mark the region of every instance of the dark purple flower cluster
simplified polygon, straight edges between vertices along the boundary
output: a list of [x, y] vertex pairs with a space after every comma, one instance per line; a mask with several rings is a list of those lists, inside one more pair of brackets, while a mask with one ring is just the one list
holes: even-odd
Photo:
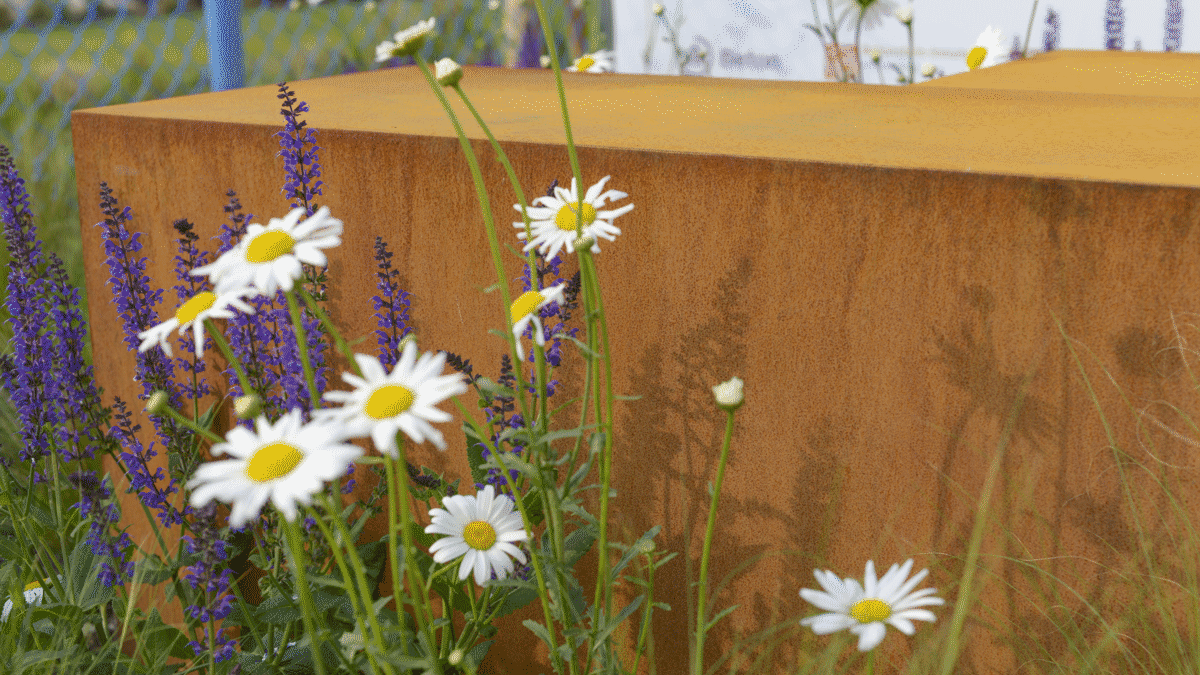
[[[211, 290], [211, 286], [206, 276], [195, 276], [190, 274], [191, 270], [209, 263], [208, 253], [200, 251], [194, 246], [200, 237], [193, 232], [194, 225], [185, 219], [181, 219], [174, 222], [173, 226], [181, 236], [178, 240], [179, 253], [175, 258], [175, 273], [178, 283], [173, 287], [178, 301], [181, 305], [199, 293]], [[191, 400], [198, 400], [212, 393], [212, 389], [201, 375], [206, 371], [206, 360], [197, 357], [193, 330], [188, 328], [179, 340], [183, 352], [175, 360], [176, 365], [184, 372], [191, 373], [190, 383], [185, 384], [185, 392]], [[201, 346], [202, 353], [211, 353], [214, 347], [211, 337], [205, 334], [205, 344]]]
[[1182, 38], [1182, 4], [1181, 0], [1167, 0], [1165, 20], [1164, 47], [1164, 52], [1176, 52], [1180, 50]]
[[[323, 194], [321, 190], [322, 181], [318, 180], [310, 185], [310, 181], [322, 176], [316, 152], [320, 147], [315, 145], [315, 130], [310, 128], [305, 131], [307, 122], [299, 119], [298, 114], [309, 111], [306, 103], [297, 101], [294, 92], [288, 90], [286, 81], [277, 84], [281, 93], [276, 97], [285, 101], [280, 113], [286, 118], [285, 129], [275, 134], [280, 137], [283, 149], [278, 154], [284, 157], [287, 180], [282, 191], [287, 197], [299, 200], [290, 204], [291, 208], [305, 207], [309, 217], [320, 208], [312, 200], [315, 196]], [[306, 143], [312, 146], [307, 152], [303, 149]], [[311, 164], [311, 168], [306, 170], [306, 164]]]
[[1105, 12], [1105, 50], [1123, 50], [1124, 42], [1124, 12], [1120, 0], [1108, 0]]
[[86, 540], [94, 554], [102, 558], [110, 558], [101, 564], [100, 578], [107, 588], [132, 578], [134, 566], [133, 562], [127, 560], [126, 553], [133, 548], [133, 543], [126, 532], [122, 532], [115, 538], [110, 533], [110, 528], [116, 526], [120, 518], [120, 510], [113, 498], [111, 482], [106, 478], [102, 481], [96, 477], [95, 472], [82, 470], [69, 474], [68, 480], [80, 494], [80, 500], [76, 505], [83, 519], [92, 518]]
[[[216, 521], [216, 502], [211, 502], [206, 506], [194, 511], [193, 536], [182, 536], [189, 554], [200, 556], [199, 560], [189, 567], [185, 579], [193, 589], [203, 589], [205, 599], [204, 604], [189, 605], [186, 610], [191, 617], [202, 622], [215, 621], [225, 618], [231, 613], [235, 597], [230, 591], [233, 573], [224, 562], [227, 558], [226, 541], [220, 536]], [[215, 661], [219, 662], [231, 659], [238, 641], [225, 638], [224, 629], [219, 629], [215, 637]], [[193, 641], [189, 643], [197, 656], [207, 651], [207, 629], [205, 629], [205, 642]]]
[[1048, 52], [1053, 51], [1058, 49], [1060, 34], [1060, 18], [1058, 13], [1053, 8], [1047, 8], [1046, 23], [1043, 40], [1044, 51]]
[[541, 56], [545, 50], [545, 42], [539, 19], [535, 11], [529, 11], [520, 49], [518, 53], [516, 67], [523, 68], [539, 68]]
[[[109, 429], [110, 435], [123, 447], [120, 456], [130, 480], [129, 491], [137, 493], [140, 500], [147, 507], [156, 511], [158, 519], [167, 529], [183, 522], [183, 516], [192, 509], [187, 505], [184, 512], [178, 511], [171, 502], [171, 495], [179, 491], [179, 482], [176, 478], [167, 476], [162, 467], [157, 467], [152, 473], [148, 463], [159, 454], [154, 450], [154, 443], [145, 449], [135, 433], [142, 427], [132, 422], [132, 414], [126, 410], [126, 405], [119, 397], [115, 397], [115, 423]], [[165, 481], [165, 487], [159, 487]]]
[[377, 287], [382, 294], [371, 297], [377, 318], [378, 328], [375, 332], [380, 346], [380, 361], [389, 371], [399, 360], [399, 343], [412, 329], [408, 326], [410, 294], [400, 289], [398, 284], [399, 270], [392, 268], [390, 260], [393, 255], [387, 248], [381, 237], [377, 237], [375, 243], [375, 256], [379, 269], [376, 274], [378, 280]]
[[1014, 35], [1012, 47], [1010, 51], [1009, 58], [1010, 61], [1018, 60], [1022, 58], [1022, 50], [1020, 41], [1018, 37]]

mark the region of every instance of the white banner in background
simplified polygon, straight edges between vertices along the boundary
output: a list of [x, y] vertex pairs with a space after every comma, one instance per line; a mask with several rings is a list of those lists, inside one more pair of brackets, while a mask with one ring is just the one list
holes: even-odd
[[[683, 74], [748, 79], [795, 80], [821, 78], [824, 58], [818, 38], [804, 24], [813, 22], [811, 4], [795, 0], [661, 0], [666, 9], [664, 17], [655, 16], [652, 10], [653, 0], [612, 0], [616, 73], [680, 75], [680, 68], [663, 19], [667, 19], [676, 32], [679, 48], [687, 61]], [[697, 57], [700, 52], [707, 53], [703, 62]]]

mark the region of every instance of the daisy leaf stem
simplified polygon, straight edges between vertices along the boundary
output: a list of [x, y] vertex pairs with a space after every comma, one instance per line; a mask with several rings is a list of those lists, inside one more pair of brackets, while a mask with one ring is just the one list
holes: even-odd
[[[556, 82], [556, 86], [563, 118], [566, 143], [569, 159], [576, 184], [582, 187], [581, 170], [573, 137], [563, 83], [561, 66], [556, 49], [548, 49]], [[550, 45], [556, 44], [551, 26], [542, 0], [534, 0], [534, 5], [536, 9], [543, 32], [545, 44]], [[582, 190], [580, 200], [576, 207], [577, 213], [582, 214]]]
[[207, 439], [215, 443], [219, 443], [225, 440], [210, 430], [200, 426], [195, 422], [180, 413], [168, 403], [156, 410], [154, 414], [160, 414], [164, 413], [169, 416], [183, 426], [193, 431]]
[[[362, 562], [354, 548], [354, 543], [340, 516], [340, 511], [327, 493], [322, 493], [323, 502], [330, 519], [334, 522], [351, 557], [355, 583], [351, 584], [351, 574], [337, 541], [323, 518], [317, 517], [313, 519], [330, 545], [330, 549], [341, 573], [351, 604], [354, 609], [359, 633], [367, 637], [366, 626], [363, 621], [364, 613], [370, 620], [373, 641], [380, 653], [385, 653], [382, 637], [382, 632], [377, 618], [370, 605], [371, 593], [366, 583]], [[378, 671], [380, 667], [370, 650], [365, 651], [374, 671]], [[394, 673], [394, 669], [386, 661], [383, 665], [383, 672]], [[359, 614], [360, 606], [363, 613]]]
[[320, 394], [316, 386], [314, 371], [310, 361], [307, 338], [296, 296], [295, 287], [293, 290], [284, 292], [287, 302], [292, 325], [296, 336], [297, 351], [299, 354], [309, 391], [311, 408], [319, 407]]
[[212, 337], [218, 348], [224, 356], [229, 364], [233, 367], [239, 379], [239, 380], [244, 395], [251, 395], [255, 393], [241, 361], [233, 351], [228, 343], [216, 328], [211, 319], [204, 319], [204, 324], [209, 336]]
[[320, 648], [323, 641], [324, 631], [318, 633], [316, 625], [314, 608], [308, 584], [306, 569], [307, 561], [298, 524], [283, 517], [281, 521], [288, 544], [289, 562], [292, 568], [300, 601], [304, 624], [311, 641], [312, 659], [316, 675], [325, 675], [325, 667], [323, 655]]
[[703, 652], [706, 633], [708, 628], [708, 620], [706, 612], [707, 586], [711, 546], [715, 528], [716, 516], [720, 493], [727, 464], [734, 421], [734, 410], [726, 410], [726, 429], [715, 481], [713, 487], [702, 553], [698, 585], [697, 622], [694, 650], [692, 654], [692, 675], [704, 675]]
[[405, 560], [404, 571], [408, 578], [411, 600], [419, 634], [425, 637], [427, 654], [437, 675], [441, 675], [441, 666], [433, 651], [436, 641], [432, 633], [432, 609], [425, 606], [424, 582], [415, 558], [411, 527], [411, 516], [409, 512], [408, 475], [404, 468], [406, 464], [406, 445], [402, 433], [398, 432], [396, 438], [397, 457], [389, 457], [385, 464], [390, 493], [389, 506], [389, 554], [392, 560], [393, 582], [397, 600], [397, 608], [401, 608], [400, 595], [403, 585], [395, 550], [396, 533], [398, 528]]
[[298, 294], [309, 308], [318, 318], [321, 323], [332, 337], [338, 349], [346, 358], [355, 375], [362, 377], [362, 372], [349, 345], [325, 312], [311, 295], [301, 287], [297, 287]]

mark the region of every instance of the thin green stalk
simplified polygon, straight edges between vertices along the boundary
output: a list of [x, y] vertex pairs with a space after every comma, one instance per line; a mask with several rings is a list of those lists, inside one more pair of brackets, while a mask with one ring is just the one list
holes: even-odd
[[207, 335], [211, 336], [219, 349], [227, 361], [234, 369], [239, 379], [239, 383], [244, 395], [250, 395], [255, 393], [252, 389], [244, 367], [240, 360], [230, 347], [226, 341], [210, 319], [205, 319], [204, 324], [207, 331]]
[[308, 585], [306, 567], [307, 563], [298, 523], [280, 518], [288, 543], [289, 562], [292, 568], [300, 601], [306, 631], [310, 638], [310, 644], [316, 675], [325, 675], [325, 667], [322, 653], [320, 648], [324, 637], [324, 631], [318, 634], [312, 599]]
[[298, 293], [305, 303], [333, 338], [338, 349], [346, 358], [351, 368], [356, 375], [362, 377], [362, 372], [354, 357], [354, 353], [344, 338], [325, 312], [308, 292], [301, 287], [297, 286]]
[[697, 622], [694, 651], [692, 655], [692, 675], [703, 675], [703, 651], [707, 627], [706, 604], [709, 560], [719, 498], [729, 454], [734, 420], [734, 410], [726, 410], [727, 421], [724, 439], [711, 499], [705, 536], [703, 544], [700, 573], [698, 587]]
[[1021, 55], [1022, 60], [1026, 57], [1028, 50], [1030, 38], [1038, 4], [1038, 0], [1034, 0], [1033, 7], [1027, 28], [1027, 33]]
[[310, 395], [310, 406], [314, 408], [319, 407], [320, 395], [316, 386], [314, 372], [310, 362], [306, 333], [302, 323], [301, 315], [296, 296], [295, 289], [285, 292], [292, 324], [296, 336], [298, 353], [299, 353]]
[[[406, 450], [402, 432], [398, 432], [396, 441], [397, 457], [388, 456], [388, 461], [384, 463], [388, 473], [389, 489], [391, 493], [389, 502], [389, 539], [394, 549], [396, 520], [396, 513], [398, 509], [398, 522], [405, 558], [405, 569], [412, 591], [412, 602], [419, 632], [427, 637], [429, 650], [428, 655], [432, 662], [434, 672], [440, 675], [442, 671], [440, 663], [433, 651], [436, 641], [432, 633], [432, 609], [426, 606], [424, 594], [419, 591], [425, 587], [421, 573], [413, 554], [415, 550], [410, 527], [409, 500], [406, 465]], [[398, 579], [394, 582], [398, 588], [402, 588], [402, 581]], [[402, 473], [397, 479], [397, 466]], [[398, 564], [393, 560], [393, 570]], [[390, 502], [396, 502], [395, 507]]]
[[635, 658], [631, 673], [638, 673], [641, 656], [644, 652], [649, 634], [654, 600], [653, 592], [654, 588], [654, 562], [652, 553], [646, 553], [647, 566], [647, 577], [645, 606], [643, 612], [642, 624], [635, 650]]
[[909, 73], [908, 84], [912, 85], [915, 81], [915, 60], [914, 31], [912, 22], [908, 22], [906, 25], [908, 34], [909, 48]]
[[857, 81], [860, 83], [865, 83], [865, 78], [862, 71], [861, 60], [861, 51], [860, 47], [862, 26], [865, 16], [865, 10], [860, 7], [859, 14], [856, 24], [855, 41], [855, 54], [857, 70]]

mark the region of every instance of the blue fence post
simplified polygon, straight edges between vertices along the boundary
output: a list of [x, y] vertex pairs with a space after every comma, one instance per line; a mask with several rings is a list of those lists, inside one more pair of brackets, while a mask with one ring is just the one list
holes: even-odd
[[204, 0], [203, 9], [207, 36], [212, 92], [244, 87], [244, 50], [241, 27], [242, 0]]

